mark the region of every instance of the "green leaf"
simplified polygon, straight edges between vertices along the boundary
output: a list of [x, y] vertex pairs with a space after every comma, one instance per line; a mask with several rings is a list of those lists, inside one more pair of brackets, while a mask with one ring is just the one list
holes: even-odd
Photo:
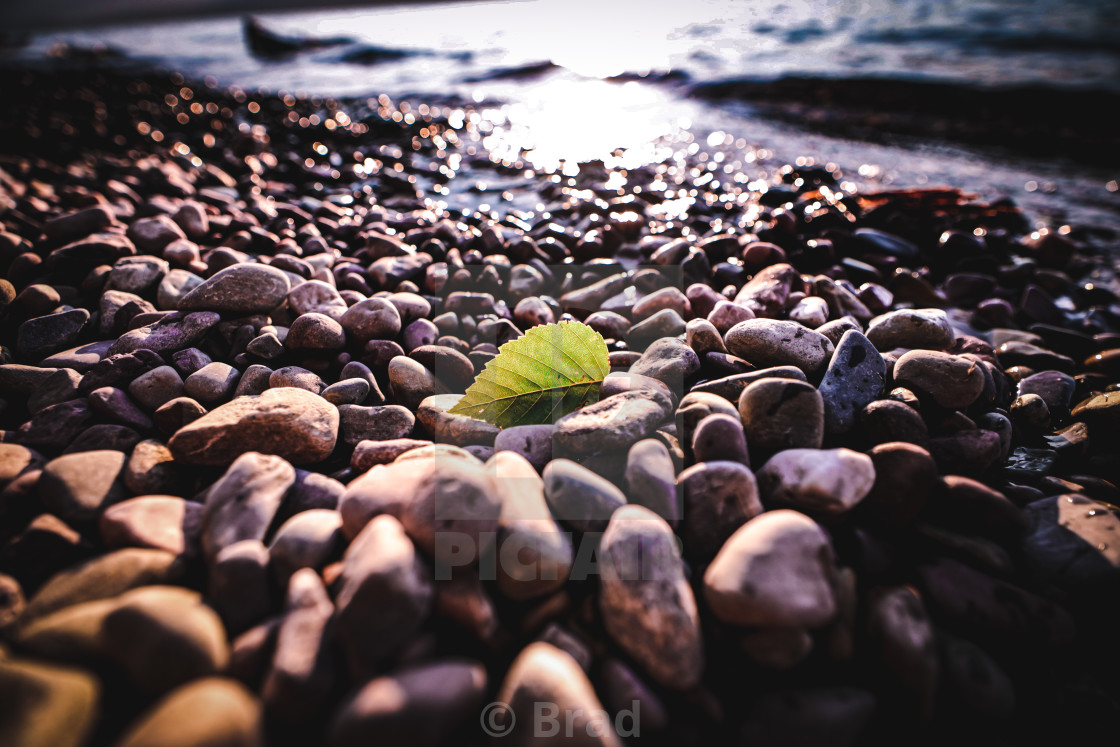
[[601, 334], [581, 323], [569, 321], [533, 327], [523, 336], [504, 344], [495, 358], [488, 362], [451, 413], [464, 415], [503, 427], [548, 423], [590, 402], [597, 401], [601, 382], [609, 372], [608, 350]]

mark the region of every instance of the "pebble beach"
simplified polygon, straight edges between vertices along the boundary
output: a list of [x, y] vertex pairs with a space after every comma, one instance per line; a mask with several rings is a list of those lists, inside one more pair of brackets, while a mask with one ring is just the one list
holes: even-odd
[[[1120, 317], [1116, 227], [1038, 226], [1011, 200], [984, 200], [954, 184], [856, 189], [836, 164], [796, 158], [761, 177], [732, 135], [662, 143], [663, 157], [638, 167], [598, 160], [550, 171], [488, 146], [487, 101], [265, 94], [170, 72], [127, 73], [92, 63], [82, 74], [48, 67], [3, 69], [0, 162], [0, 744], [20, 747], [525, 744], [810, 745], [1087, 743], [1120, 719], [1120, 456]], [[595, 401], [545, 425], [498, 426], [449, 412], [501, 347], [539, 324], [583, 322], [605, 339], [611, 368]]]

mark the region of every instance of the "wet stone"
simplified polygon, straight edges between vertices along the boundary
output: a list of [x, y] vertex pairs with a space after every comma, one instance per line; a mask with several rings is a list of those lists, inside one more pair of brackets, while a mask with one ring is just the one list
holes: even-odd
[[822, 397], [826, 432], [835, 434], [846, 433], [853, 429], [863, 408], [879, 397], [883, 390], [886, 374], [886, 363], [875, 347], [858, 331], [850, 330], [845, 333], [837, 347], [818, 389]]

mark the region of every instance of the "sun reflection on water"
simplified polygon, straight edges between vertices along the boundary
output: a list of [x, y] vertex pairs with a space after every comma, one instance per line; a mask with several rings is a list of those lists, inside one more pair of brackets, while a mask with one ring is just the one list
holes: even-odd
[[635, 82], [621, 84], [591, 79], [559, 79], [539, 84], [523, 101], [501, 106], [499, 119], [482, 143], [497, 158], [512, 160], [522, 157], [540, 171], [562, 171], [567, 174], [578, 173], [578, 163], [599, 160], [609, 169], [627, 169], [662, 161], [673, 152], [669, 140], [692, 125], [688, 118], [675, 113], [664, 93]]

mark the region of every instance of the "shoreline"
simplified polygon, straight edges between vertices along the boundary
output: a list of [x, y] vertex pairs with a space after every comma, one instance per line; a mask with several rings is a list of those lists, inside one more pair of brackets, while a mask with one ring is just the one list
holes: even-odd
[[[525, 162], [490, 160], [472, 112], [485, 104], [259, 95], [166, 74], [5, 72], [0, 159], [0, 682], [43, 690], [0, 735], [14, 744], [48, 721], [88, 745], [178, 732], [184, 719], [233, 745], [360, 744], [395, 734], [401, 744], [481, 743], [486, 701], [506, 701], [525, 725], [542, 697], [562, 711], [621, 713], [639, 702], [643, 728], [656, 744], [774, 742], [798, 728], [808, 744], [942, 744], [966, 731], [983, 741], [1087, 740], [1116, 720], [1120, 564], [1110, 532], [1120, 532], [1120, 465], [1115, 461], [1120, 379], [1120, 305], [1115, 286], [1114, 238], [1078, 226], [1038, 232], [1011, 201], [982, 202], [951, 186], [850, 192], [835, 165], [791, 162], [768, 177], [735, 143], [680, 144], [665, 161], [630, 170], [590, 162], [574, 174], [530, 173]], [[599, 402], [517, 436], [447, 410], [507, 340], [544, 321], [583, 320], [605, 338], [611, 371]], [[514, 535], [539, 552], [529, 575], [487, 565], [483, 541], [501, 545]], [[470, 558], [441, 555], [436, 498], [462, 502], [450, 516], [475, 545]], [[591, 550], [611, 571], [579, 577], [577, 551]], [[623, 570], [653, 554], [657, 577], [627, 578]], [[436, 567], [463, 561], [452, 581], [433, 581]], [[488, 201], [488, 211], [439, 205]]]

